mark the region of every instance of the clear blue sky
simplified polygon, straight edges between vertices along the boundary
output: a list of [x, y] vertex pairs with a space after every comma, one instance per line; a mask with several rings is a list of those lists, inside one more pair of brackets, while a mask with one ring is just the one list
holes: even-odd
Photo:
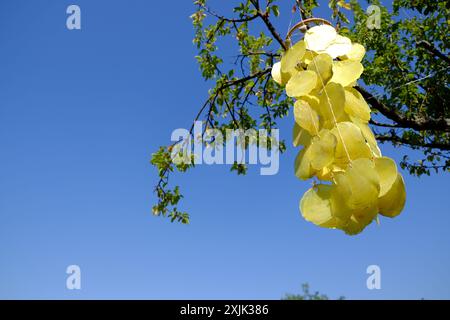
[[[418, 179], [405, 174], [408, 196], [406, 208], [397, 219], [382, 219], [380, 228], [373, 224], [359, 236], [349, 237], [338, 231], [317, 228], [300, 217], [297, 203], [311, 183], [297, 180], [293, 173], [293, 162], [297, 151], [291, 146], [281, 160], [279, 175], [259, 176], [259, 168], [253, 167], [245, 178], [229, 173], [228, 166], [201, 166], [186, 174], [172, 177], [181, 185], [186, 197], [181, 206], [192, 214], [191, 226], [178, 225], [150, 214], [155, 198], [152, 192], [157, 175], [149, 160], [152, 152], [168, 142], [173, 128], [188, 127], [205, 96], [209, 85], [203, 81], [194, 58], [193, 33], [189, 16], [195, 9], [190, 1], [127, 1], [3, 0], [0, 4], [0, 228], [0, 298], [171, 298], [278, 299], [288, 292], [298, 292], [303, 281], [333, 298], [343, 294], [349, 298], [375, 299], [386, 298], [450, 298], [450, 243], [449, 176], [441, 174]], [[82, 31], [68, 31], [65, 26], [67, 5], [79, 4], [82, 11]], [[78, 264], [82, 271], [82, 291], [66, 290], [66, 266]], [[382, 290], [369, 291], [366, 287], [366, 267], [372, 264], [380, 265], [382, 272]], [[290, 116], [281, 122], [281, 136], [290, 142], [292, 120]], [[281, 29], [287, 29], [291, 15], [287, 6], [282, 9]], [[398, 160], [401, 152], [382, 144], [383, 153]], [[215, 8], [221, 10], [220, 1], [212, 1]]]

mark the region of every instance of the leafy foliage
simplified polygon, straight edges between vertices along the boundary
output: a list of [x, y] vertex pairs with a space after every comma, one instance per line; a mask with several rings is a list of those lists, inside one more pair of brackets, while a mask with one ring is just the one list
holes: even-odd
[[[364, 63], [366, 67], [362, 77], [367, 87], [380, 87], [382, 94], [371, 94], [364, 90], [363, 94], [376, 110], [383, 115], [381, 122], [372, 121], [378, 140], [390, 142], [397, 146], [406, 146], [423, 152], [424, 157], [412, 162], [406, 155], [400, 165], [414, 175], [429, 174], [431, 170], [437, 171], [448, 171], [450, 164], [449, 152], [450, 146], [450, 109], [446, 102], [450, 97], [450, 93], [448, 85], [450, 61], [448, 57], [449, 45], [448, 41], [450, 12], [448, 2], [440, 1], [394, 1], [391, 13], [377, 1], [373, 2], [381, 7], [381, 29], [373, 33], [360, 23], [355, 23], [349, 31], [348, 36], [358, 40], [373, 53]], [[356, 1], [352, 1], [356, 21], [364, 21], [366, 14]]]
[[[317, 291], [313, 293], [310, 292], [310, 288], [308, 283], [304, 283], [303, 285], [302, 283], [302, 294], [286, 294], [283, 300], [329, 300], [329, 298], [327, 295], [321, 294]], [[342, 296], [337, 299], [339, 300], [345, 300], [345, 297]]]
[[[331, 22], [338, 28], [340, 33], [365, 46], [368, 54], [363, 62], [365, 70], [362, 76], [363, 83], [357, 88], [377, 114], [371, 124], [379, 142], [387, 142], [399, 147], [417, 150], [418, 160], [405, 155], [400, 165], [414, 175], [418, 175], [450, 171], [450, 108], [445, 102], [450, 100], [448, 82], [450, 65], [448, 40], [450, 15], [449, 1], [429, 0], [394, 0], [391, 8], [385, 7], [377, 0], [368, 2], [379, 6], [381, 10], [381, 29], [367, 29], [366, 23], [368, 16], [365, 9], [368, 4], [355, 1], [329, 0], [328, 5], [331, 10]], [[270, 79], [271, 66], [279, 59], [281, 54], [289, 45], [273, 24], [273, 20], [278, 18], [280, 10], [276, 0], [241, 0], [231, 13], [218, 13], [209, 7], [207, 0], [195, 0], [196, 11], [191, 17], [195, 32], [193, 42], [198, 50], [197, 60], [203, 77], [213, 85], [194, 120], [203, 120], [206, 129], [214, 128], [219, 130], [261, 128], [269, 130], [277, 127], [278, 121], [287, 116], [294, 101], [284, 93], [283, 88]], [[170, 187], [168, 183], [169, 174], [175, 170], [183, 172], [194, 165], [176, 165], [170, 162], [170, 149], [162, 146], [152, 157], [152, 164], [157, 167], [160, 180], [155, 189], [159, 200], [152, 210], [157, 215], [169, 216], [172, 221], [189, 222], [189, 216], [177, 210], [178, 203], [182, 196], [178, 187]], [[312, 18], [320, 2], [313, 0], [291, 0], [301, 19]], [[233, 63], [225, 61], [223, 52], [218, 50], [220, 44], [225, 44], [228, 50], [233, 49], [237, 54]], [[236, 164], [230, 169], [244, 175], [247, 169], [245, 165]], [[285, 150], [285, 141], [279, 141], [280, 152]]]

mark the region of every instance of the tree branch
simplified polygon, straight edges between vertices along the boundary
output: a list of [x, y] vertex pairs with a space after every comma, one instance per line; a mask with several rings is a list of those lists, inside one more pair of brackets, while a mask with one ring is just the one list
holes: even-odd
[[421, 40], [417, 42], [417, 46], [422, 47], [424, 48], [435, 56], [439, 57], [447, 63], [450, 64], [450, 58], [441, 52], [437, 49], [431, 44], [427, 41], [423, 40]]
[[393, 124], [381, 123], [376, 121], [372, 119], [370, 119], [369, 122], [371, 124], [379, 127], [396, 128], [403, 128], [397, 124]]
[[255, 78], [259, 78], [267, 74], [271, 71], [271, 67], [261, 71], [247, 76], [245, 77], [232, 80], [226, 82], [217, 88], [216, 92], [212, 96], [208, 98], [200, 109], [196, 116], [190, 129], [191, 134], [192, 133], [194, 126], [195, 121], [197, 121], [207, 106], [214, 103], [218, 96], [222, 91], [223, 90], [232, 86], [242, 84], [246, 82]]
[[307, 19], [305, 10], [304, 9], [302, 4], [302, 0], [296, 0], [296, 4], [298, 8], [300, 15], [301, 19], [303, 20]]
[[206, 12], [220, 20], [223, 21], [234, 23], [239, 23], [252, 21], [260, 16], [257, 14], [256, 14], [252, 16], [248, 16], [241, 18], [228, 18], [224, 16], [220, 15], [213, 11], [209, 8], [205, 6], [201, 6]]
[[271, 34], [286, 52], [287, 48], [283, 40], [269, 19], [269, 13], [267, 12], [262, 12], [260, 9], [259, 1], [257, 0], [251, 0], [252, 3], [257, 11], [257, 15], [261, 18]]
[[429, 143], [423, 142], [424, 143], [414, 141], [414, 143], [404, 138], [400, 137], [396, 135], [390, 135], [386, 134], [380, 135], [376, 134], [378, 135], [375, 135], [377, 140], [381, 142], [382, 142], [386, 141], [414, 147], [430, 148], [444, 150], [450, 150], [450, 146], [449, 144], [441, 143], [437, 143], [433, 142]]
[[437, 131], [450, 132], [450, 119], [418, 118], [408, 118], [404, 115], [400, 113], [396, 110], [385, 105], [374, 97], [373, 95], [361, 87], [357, 86], [356, 88], [362, 95], [371, 106], [382, 113], [383, 115], [397, 123], [398, 127], [409, 128], [419, 131], [427, 130], [432, 131]]

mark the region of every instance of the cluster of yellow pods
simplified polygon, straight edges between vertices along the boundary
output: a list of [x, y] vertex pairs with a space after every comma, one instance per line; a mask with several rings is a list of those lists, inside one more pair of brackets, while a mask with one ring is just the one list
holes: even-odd
[[365, 48], [345, 37], [338, 35], [335, 29], [328, 25], [320, 25], [307, 30], [303, 39], [288, 49], [272, 69], [272, 77], [279, 84], [285, 86], [286, 94], [296, 99], [294, 106], [295, 124], [293, 130], [293, 142], [295, 146], [303, 146], [295, 161], [295, 173], [297, 177], [304, 180], [316, 177], [322, 183], [314, 183], [313, 187], [305, 192], [300, 202], [300, 211], [305, 219], [321, 227], [340, 229], [351, 235], [358, 234], [381, 214], [388, 217], [396, 217], [403, 209], [406, 198], [406, 193], [403, 179], [393, 159], [382, 156], [374, 135], [368, 124], [371, 116], [371, 110], [364, 98], [354, 87], [363, 71], [362, 60], [365, 54]]

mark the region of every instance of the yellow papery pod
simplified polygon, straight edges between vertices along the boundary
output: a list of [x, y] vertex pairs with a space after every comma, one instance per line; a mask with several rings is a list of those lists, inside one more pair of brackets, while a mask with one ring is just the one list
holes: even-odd
[[[271, 75], [274, 81], [281, 85], [284, 85], [288, 82], [291, 77], [291, 73], [285, 73], [281, 71], [281, 62], [276, 62], [272, 67], [271, 71]], [[292, 73], [293, 73], [297, 72], [296, 68], [295, 70], [294, 68]]]
[[[321, 118], [321, 123], [320, 121], [321, 128], [329, 129], [331, 130], [336, 127], [336, 124], [334, 120], [327, 119], [323, 118]], [[351, 118], [345, 113], [342, 114], [342, 115], [337, 118], [337, 122], [350, 122], [351, 120]]]
[[340, 83], [344, 88], [350, 85], [360, 77], [364, 69], [361, 63], [357, 61], [347, 60], [342, 61], [337, 61], [333, 62], [333, 68], [332, 66], [333, 75], [330, 82]]
[[325, 52], [330, 55], [333, 59], [346, 54], [351, 51], [352, 47], [351, 40], [348, 38], [343, 36], [337, 35], [333, 42], [325, 49]]
[[307, 30], [304, 37], [305, 44], [307, 49], [312, 51], [319, 52], [323, 51], [336, 39], [337, 35], [336, 29], [329, 25], [323, 25], [315, 26]]
[[333, 176], [332, 166], [328, 166], [324, 167], [320, 170], [316, 172], [316, 176], [319, 180], [326, 181], [332, 181]]
[[320, 136], [318, 136], [313, 138], [309, 147], [309, 154], [311, 161], [311, 166], [316, 170], [321, 170], [326, 167], [332, 164], [334, 160], [335, 149], [336, 147], [337, 139], [329, 130], [325, 129], [320, 131]]
[[314, 90], [309, 93], [309, 94], [299, 97], [299, 100], [302, 100], [307, 102], [310, 106], [313, 109], [317, 112], [320, 112], [319, 103], [320, 103], [320, 99], [318, 95], [316, 90]]
[[[292, 47], [284, 54], [280, 63], [273, 65], [272, 74], [275, 81], [281, 84], [286, 84], [286, 95], [297, 99], [294, 105], [295, 124], [293, 130], [293, 146], [304, 146], [297, 156], [295, 162], [295, 173], [298, 178], [305, 180], [315, 176], [320, 180], [330, 183], [315, 185], [304, 194], [300, 202], [300, 209], [304, 219], [322, 227], [340, 229], [350, 235], [358, 234], [376, 218], [379, 213], [389, 217], [397, 216], [404, 207], [406, 196], [404, 183], [395, 163], [392, 159], [382, 156], [374, 135], [368, 124], [371, 116], [371, 109], [362, 95], [354, 88], [364, 69], [361, 62], [366, 52], [363, 46], [337, 34], [333, 27], [326, 25], [320, 25], [307, 30], [304, 39]], [[339, 57], [338, 62], [332, 59]]]
[[334, 124], [335, 120], [339, 123], [345, 115], [344, 107], [345, 105], [345, 95], [344, 88], [340, 84], [329, 82], [325, 87], [325, 88], [321, 94], [319, 104], [320, 115], [324, 118], [323, 121]]
[[378, 205], [380, 214], [384, 216], [392, 218], [400, 214], [404, 207], [406, 200], [406, 191], [404, 183], [403, 178], [399, 172], [396, 179], [394, 183], [387, 193], [378, 200]]
[[302, 61], [302, 64], [306, 67], [310, 64], [314, 57], [315, 57], [319, 54], [313, 51], [307, 50], [304, 55], [301, 61]]
[[357, 80], [356, 80], [352, 82], [345, 87], [347, 88], [351, 88], [357, 86]]
[[299, 71], [292, 76], [288, 82], [286, 86], [286, 94], [290, 97], [299, 97], [304, 95], [308, 95], [315, 87], [317, 82], [317, 74], [312, 71]]
[[322, 89], [331, 78], [333, 74], [332, 73], [332, 67], [333, 61], [331, 56], [327, 53], [323, 53], [315, 57], [308, 66], [307, 69], [316, 72], [318, 76], [316, 87], [318, 89]]
[[351, 116], [356, 117], [363, 121], [367, 123], [370, 119], [370, 108], [367, 103], [362, 96], [358, 91], [352, 88], [345, 88], [345, 106], [344, 108], [345, 112]]
[[358, 220], [356, 216], [354, 215], [351, 216], [347, 223], [342, 229], [346, 234], [351, 235], [356, 235], [360, 233], [373, 221], [377, 214], [377, 210], [375, 205], [367, 210], [367, 215], [364, 220]]
[[386, 157], [374, 158], [375, 168], [379, 176], [380, 184], [380, 192], [379, 197], [383, 197], [392, 187], [396, 181], [398, 174], [396, 163], [393, 159]]
[[366, 226], [366, 225], [358, 221], [352, 216], [347, 223], [342, 229], [346, 234], [351, 235], [356, 235], [362, 232]]
[[382, 156], [381, 151], [378, 146], [378, 144], [374, 135], [368, 124], [364, 122], [357, 118], [351, 118], [354, 124], [358, 126], [360, 129], [371, 150], [373, 155], [376, 157], [380, 157]]
[[318, 115], [316, 111], [310, 107], [309, 103], [303, 100], [297, 100], [294, 105], [294, 115], [296, 123], [301, 127], [306, 130], [312, 135], [317, 135], [319, 128], [319, 119]]
[[342, 60], [346, 60], [346, 59], [354, 61], [361, 62], [366, 52], [365, 47], [358, 43], [353, 43], [351, 48], [350, 51], [341, 57]]
[[301, 62], [306, 50], [305, 42], [304, 41], [300, 41], [286, 51], [281, 60], [281, 72], [284, 73], [292, 73], [300, 62]]
[[276, 62], [272, 67], [271, 71], [271, 75], [274, 81], [281, 85], [282, 84], [281, 67], [281, 62]]
[[352, 161], [361, 158], [371, 158], [372, 153], [369, 146], [366, 142], [364, 138], [360, 129], [354, 123], [350, 122], [339, 122], [335, 128], [330, 131], [336, 136], [337, 140], [337, 144], [335, 154], [336, 163], [341, 165], [345, 164], [349, 162], [348, 155]]
[[352, 213], [352, 217], [357, 221], [365, 226], [369, 225], [376, 217], [378, 213], [378, 204], [379, 203], [375, 202], [368, 207], [361, 209], [354, 210]]
[[327, 166], [316, 172], [316, 177], [320, 180], [329, 181], [333, 181], [334, 174], [342, 172], [345, 172], [345, 170], [347, 166], [346, 164], [341, 166], [333, 162], [332, 164]]
[[307, 146], [310, 144], [312, 136], [305, 130], [303, 129], [295, 122], [294, 124], [293, 131], [293, 145], [296, 147], [300, 145]]
[[306, 192], [303, 196], [300, 202], [300, 210], [303, 216], [306, 220], [315, 224], [322, 227], [331, 228], [335, 228], [340, 226], [340, 221], [333, 215], [331, 201], [332, 192], [333, 186], [329, 185], [320, 184], [313, 187]]
[[346, 225], [352, 215], [353, 209], [349, 208], [343, 195], [340, 191], [336, 184], [333, 184], [333, 188], [331, 194], [331, 204], [333, 216], [339, 219], [340, 223], [341, 223], [340, 227], [342, 227]]
[[314, 171], [311, 165], [311, 161], [307, 147], [306, 147], [300, 151], [297, 156], [294, 165], [295, 175], [300, 179], [305, 180], [309, 179], [314, 175]]
[[378, 175], [375, 169], [374, 162], [368, 159], [362, 158], [352, 162], [345, 172], [336, 174], [335, 177], [336, 184], [339, 191], [346, 199], [346, 203], [350, 208], [359, 211], [360, 210], [364, 211], [372, 207], [377, 203], [380, 190], [380, 184]]

